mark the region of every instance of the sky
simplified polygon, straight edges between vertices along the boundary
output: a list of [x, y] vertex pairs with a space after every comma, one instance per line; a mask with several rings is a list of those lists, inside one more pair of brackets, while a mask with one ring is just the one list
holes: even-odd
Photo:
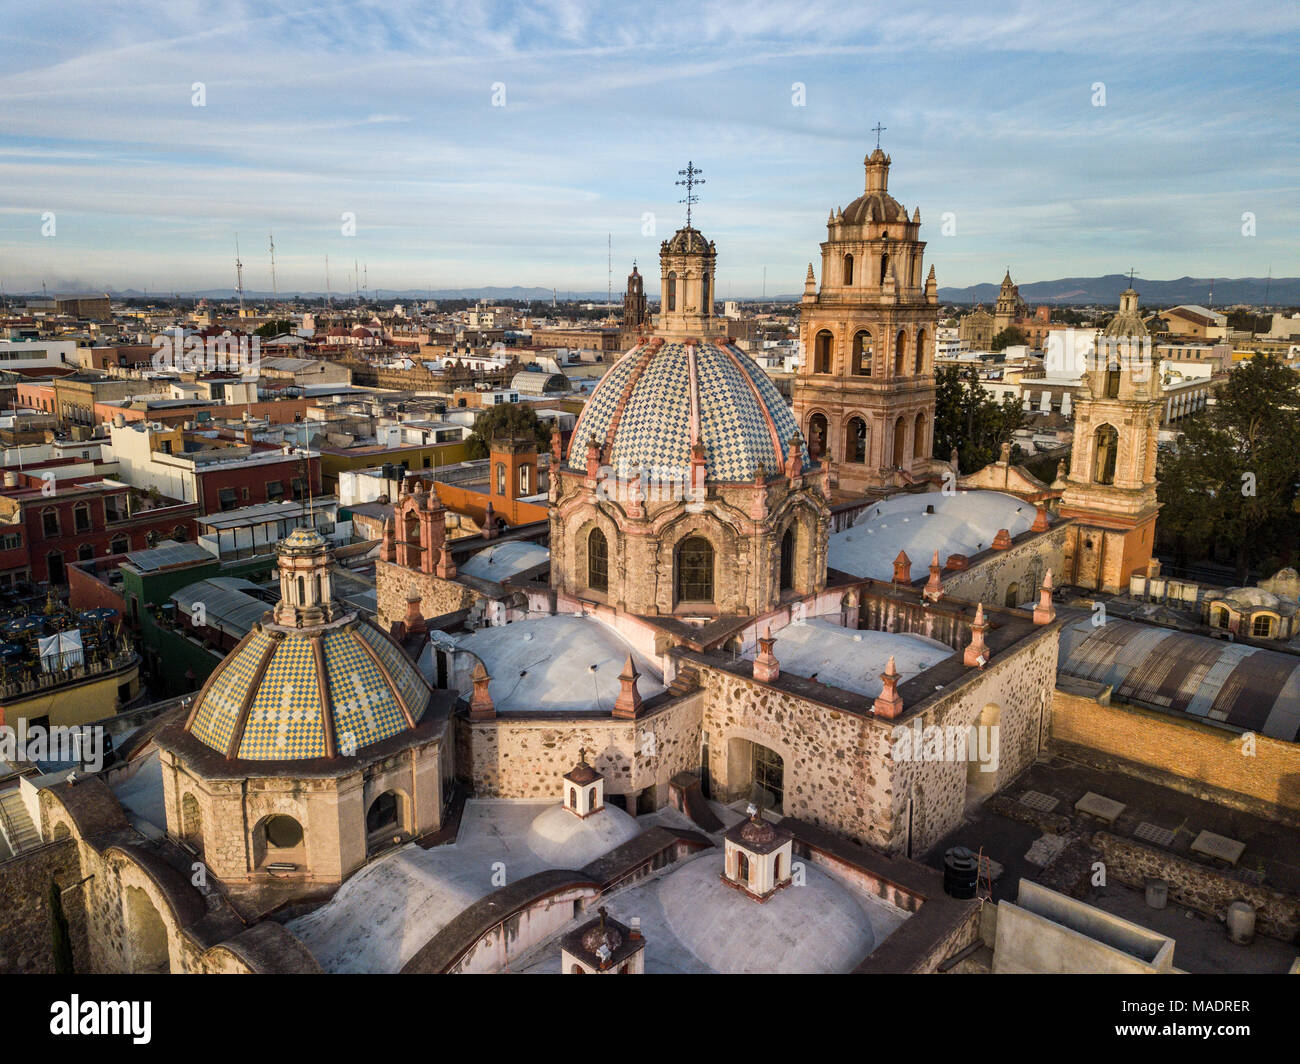
[[274, 233], [278, 290], [320, 290], [349, 291], [357, 262], [370, 291], [516, 285], [603, 292], [611, 243], [616, 299], [634, 259], [658, 294], [657, 246], [685, 221], [677, 172], [691, 161], [705, 173], [693, 220], [717, 246], [719, 298], [800, 293], [808, 262], [818, 264], [828, 211], [859, 196], [876, 123], [893, 162], [889, 190], [910, 212], [917, 206], [941, 287], [998, 281], [1009, 266], [1017, 282], [1137, 271], [1139, 277], [1300, 275], [1300, 4], [1199, 2], [882, 4], [722, 0], [710, 3], [440, 2], [257, 4], [214, 0], [112, 5], [68, 1], [11, 8], [0, 47], [0, 277], [5, 292], [146, 289], [157, 293], [234, 287], [237, 240], [247, 290], [271, 290], [269, 234]]

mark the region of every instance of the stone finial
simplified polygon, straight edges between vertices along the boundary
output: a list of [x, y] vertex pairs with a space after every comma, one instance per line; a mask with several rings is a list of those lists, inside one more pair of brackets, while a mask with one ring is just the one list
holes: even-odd
[[436, 569], [436, 574], [439, 578], [450, 580], [455, 578], [457, 574], [457, 568], [453, 560], [449, 541], [444, 541]]
[[893, 580], [894, 584], [906, 585], [911, 583], [910, 569], [911, 563], [910, 559], [904, 551], [901, 550], [893, 562], [894, 567]]
[[421, 613], [421, 606], [422, 600], [418, 591], [412, 590], [407, 597], [407, 608], [404, 620], [405, 631], [407, 635], [416, 635], [424, 633], [428, 628]]
[[611, 715], [619, 719], [634, 719], [640, 715], [643, 703], [637, 685], [639, 674], [629, 653], [624, 667], [619, 676], [620, 690]]
[[932, 561], [929, 566], [929, 578], [923, 592], [924, 598], [932, 602], [937, 601], [944, 595], [941, 576], [942, 568], [939, 561], [939, 553], [937, 549], [933, 553]]
[[1049, 527], [1048, 514], [1045, 506], [1039, 504], [1034, 522], [1031, 526], [1030, 531], [1036, 533], [1047, 531]]
[[815, 296], [816, 292], [816, 283], [812, 263], [809, 262], [805, 282], [805, 287], [804, 294]]
[[872, 708], [876, 716], [892, 719], [900, 716], [904, 707], [902, 699], [897, 689], [901, 677], [896, 667], [895, 658], [891, 654], [884, 673], [880, 674], [883, 687], [880, 695], [875, 698]]
[[553, 468], [558, 470], [562, 462], [562, 454], [561, 435], [558, 426], [552, 430], [550, 445], [551, 443], [551, 460]]
[[803, 465], [802, 460], [802, 442], [797, 435], [791, 437], [787, 444], [787, 454], [785, 466], [785, 474], [787, 478], [793, 481], [801, 475]]
[[1012, 545], [1012, 540], [1007, 528], [1003, 528], [998, 530], [991, 545], [992, 549], [997, 550], [1008, 550]]
[[381, 549], [381, 559], [387, 562], [396, 562], [396, 544], [394, 518], [390, 515], [384, 519]]
[[1049, 623], [1055, 619], [1055, 612], [1052, 597], [1052, 570], [1049, 568], [1039, 589], [1039, 600], [1033, 611], [1033, 620], [1036, 625], [1043, 625]]
[[489, 500], [486, 506], [481, 533], [483, 539], [494, 539], [497, 533], [495, 512], [492, 502]]
[[481, 720], [492, 719], [496, 717], [495, 708], [489, 690], [490, 677], [481, 661], [476, 664], [472, 674], [473, 692], [470, 708], [470, 720]]
[[753, 678], [761, 682], [770, 683], [776, 680], [780, 674], [779, 663], [773, 652], [775, 640], [771, 633], [770, 624], [765, 629], [763, 635], [758, 639], [759, 651], [753, 663]]
[[600, 445], [593, 434], [588, 441], [586, 453], [586, 477], [593, 482], [598, 479], [600, 472]]
[[982, 669], [987, 662], [991, 654], [985, 640], [985, 632], [990, 628], [984, 617], [982, 602], [977, 605], [976, 615], [971, 626], [971, 641], [965, 649], [963, 661], [966, 666], [976, 666]]

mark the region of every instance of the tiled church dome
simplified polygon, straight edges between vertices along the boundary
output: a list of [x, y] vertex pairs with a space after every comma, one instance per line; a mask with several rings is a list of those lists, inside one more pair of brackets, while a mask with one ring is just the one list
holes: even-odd
[[805, 470], [812, 463], [790, 408], [765, 372], [736, 346], [711, 339], [694, 342], [652, 339], [633, 348], [606, 373], [585, 407], [571, 438], [569, 465], [583, 467], [589, 442], [594, 437], [601, 451], [601, 461], [622, 473], [638, 469], [664, 476], [686, 476], [689, 470], [696, 424], [705, 452], [707, 480], [718, 482], [752, 482], [760, 463], [770, 476], [782, 470], [790, 439], [798, 436]]
[[295, 760], [354, 754], [363, 748], [417, 726], [428, 705], [432, 689], [402, 649], [382, 631], [332, 598], [329, 547], [315, 530], [299, 528], [281, 542], [278, 549], [282, 596], [274, 612], [254, 628], [214, 671], [192, 708], [185, 728], [201, 743], [230, 758], [260, 761]]
[[[336, 752], [354, 751], [393, 736], [418, 723], [427, 706], [431, 689], [400, 648], [368, 621], [355, 620], [314, 633], [280, 632], [271, 626], [257, 626], [218, 668], [194, 712], [188, 730], [204, 744], [226, 755], [238, 727], [243, 726], [234, 757], [249, 760], [289, 760], [327, 757], [325, 713], [329, 712]], [[319, 661], [312, 641], [319, 638], [321, 649]]]

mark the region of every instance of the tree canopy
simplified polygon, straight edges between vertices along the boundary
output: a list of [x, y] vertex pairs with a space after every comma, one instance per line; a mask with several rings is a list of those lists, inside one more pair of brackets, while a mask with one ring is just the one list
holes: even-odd
[[1012, 395], [999, 401], [982, 387], [974, 370], [950, 366], [939, 369], [936, 375], [936, 400], [934, 434], [934, 457], [947, 462], [954, 447], [959, 450], [959, 471], [964, 474], [973, 472], [998, 459], [1002, 446], [1022, 424], [1024, 416], [1021, 404]]
[[1028, 339], [1022, 331], [1016, 326], [1008, 326], [996, 335], [991, 342], [991, 350], [995, 352], [1001, 351], [1008, 347], [1028, 344]]
[[1300, 464], [1300, 375], [1271, 355], [1258, 355], [1236, 369], [1216, 395], [1215, 403], [1186, 422], [1180, 439], [1160, 449], [1158, 464], [1158, 497], [1163, 506], [1158, 525], [1160, 539], [1175, 553], [1174, 565], [1181, 567], [1226, 548], [1239, 585], [1248, 583], [1251, 569], [1270, 571], [1293, 560], [1300, 533], [1300, 519], [1295, 510]]
[[467, 439], [472, 458], [481, 458], [489, 456], [491, 439], [497, 436], [525, 437], [531, 434], [537, 442], [540, 451], [550, 447], [551, 429], [549, 423], [541, 421], [530, 403], [520, 402], [516, 403], [505, 403], [485, 408], [477, 415], [472, 432]]
[[262, 338], [271, 338], [279, 335], [294, 332], [295, 326], [292, 321], [285, 319], [274, 319], [266, 322], [253, 331], [255, 335]]

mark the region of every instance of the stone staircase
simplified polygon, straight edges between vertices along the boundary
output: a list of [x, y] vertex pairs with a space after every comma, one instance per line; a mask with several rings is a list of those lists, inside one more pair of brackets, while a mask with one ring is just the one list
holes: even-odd
[[25, 806], [17, 789], [13, 789], [0, 795], [0, 832], [12, 853], [16, 855], [42, 844], [42, 839]]
[[684, 665], [679, 670], [667, 690], [672, 697], [678, 697], [696, 689], [700, 686], [698, 670], [693, 666]]

